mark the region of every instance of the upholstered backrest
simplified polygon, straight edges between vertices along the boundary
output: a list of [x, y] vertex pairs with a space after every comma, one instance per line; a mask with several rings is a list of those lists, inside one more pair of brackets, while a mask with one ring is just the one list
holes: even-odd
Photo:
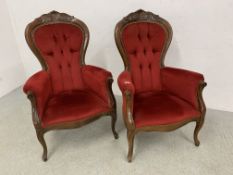
[[165, 37], [165, 33], [163, 29], [159, 25], [151, 23], [141, 22], [137, 22], [139, 23], [134, 23], [129, 25], [124, 28], [122, 35], [122, 40], [124, 49], [129, 60], [130, 70], [132, 77], [133, 83], [134, 81], [136, 91], [141, 91], [160, 90], [160, 64], [161, 52], [163, 48]]
[[136, 92], [141, 92], [157, 90], [161, 90], [160, 75], [160, 69], [163, 65], [162, 61], [166, 50], [170, 42], [170, 34], [168, 28], [167, 29], [163, 22], [163, 19], [149, 12], [140, 10], [130, 14], [118, 23], [115, 34], [117, 43], [125, 64], [126, 69], [130, 71], [135, 88]]
[[[30, 43], [33, 47], [32, 49], [39, 59], [43, 66], [49, 73], [51, 81], [54, 95], [61, 92], [79, 89], [83, 89], [83, 84], [81, 74], [81, 65], [84, 64], [84, 52], [85, 31], [79, 23], [74, 23], [70, 21], [71, 17], [67, 15], [56, 12], [50, 13], [49, 22], [43, 23], [32, 28], [30, 33], [31, 39]], [[46, 18], [43, 15], [42, 18]], [[60, 17], [60, 20], [57, 19]], [[35, 24], [33, 23], [28, 25]]]

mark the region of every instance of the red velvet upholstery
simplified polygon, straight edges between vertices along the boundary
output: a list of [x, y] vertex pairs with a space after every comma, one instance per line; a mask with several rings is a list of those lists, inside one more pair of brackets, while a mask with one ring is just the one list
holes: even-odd
[[109, 91], [108, 79], [112, 79], [111, 73], [103, 69], [81, 63], [80, 56], [84, 50], [83, 47], [84, 33], [80, 28], [74, 25], [63, 23], [57, 23], [53, 24], [43, 25], [42, 27], [36, 28], [33, 36], [35, 45], [38, 49], [41, 56], [47, 67], [47, 71], [41, 71], [30, 77], [23, 88], [25, 93], [32, 92], [36, 99], [36, 106], [42, 127], [48, 127], [52, 125], [66, 122], [79, 121], [91, 118], [112, 111], [113, 106]]
[[200, 112], [199, 111], [194, 109], [190, 104], [180, 98], [177, 97], [168, 93], [164, 92], [160, 91], [162, 92], [149, 92], [137, 94], [134, 99], [134, 109], [133, 114], [136, 127], [152, 126], [157, 125], [166, 125], [183, 121], [192, 118], [196, 118], [200, 116]]
[[[130, 122], [126, 119], [127, 115], [125, 114], [127, 114], [126, 101], [126, 94], [127, 90], [129, 93], [130, 91], [131, 97], [132, 102], [134, 98], [135, 88], [133, 83], [132, 80], [130, 73], [131, 72], [125, 71], [124, 71], [119, 75], [118, 79], [118, 83], [119, 87], [120, 88], [122, 92], [123, 102], [122, 106], [124, 121], [126, 122]], [[130, 110], [133, 111], [133, 102], [130, 107]]]
[[122, 41], [124, 45], [124, 48], [128, 57], [131, 68], [130, 70], [135, 87], [136, 92], [142, 92], [154, 90], [161, 90], [160, 75], [160, 56], [166, 39], [164, 30], [161, 27], [161, 26], [155, 23], [150, 23], [142, 22], [140, 23], [134, 23], [126, 26], [122, 34]]
[[122, 92], [129, 91], [133, 94], [135, 93], [135, 89], [131, 76], [130, 72], [126, 71], [123, 71], [119, 76], [118, 80], [119, 88], [120, 88]]
[[54, 95], [67, 90], [83, 89], [83, 82], [81, 78], [80, 60], [80, 56], [82, 49], [83, 34], [80, 28], [73, 25], [67, 24], [60, 23], [56, 24], [52, 24], [46, 25], [37, 29], [34, 34], [34, 39], [36, 45], [40, 51], [40, 53], [45, 61], [49, 68], [49, 72], [52, 84], [53, 91]]
[[37, 109], [39, 117], [42, 117], [45, 109], [46, 108], [46, 104], [51, 94], [51, 83], [49, 78], [49, 74], [45, 71], [40, 71], [35, 74], [28, 79], [23, 88], [24, 92], [27, 93], [31, 92], [36, 97]]
[[88, 91], [70, 91], [72, 92], [68, 92], [60, 94], [55, 96], [50, 99], [47, 105], [47, 108], [45, 112], [45, 115], [43, 116], [42, 125], [44, 127], [60, 123], [68, 122], [73, 121], [78, 121], [94, 117], [95, 116], [102, 114], [109, 111], [110, 110], [107, 104], [100, 98], [95, 94]]
[[173, 68], [166, 67], [162, 68], [160, 63], [161, 61], [161, 55], [167, 38], [166, 33], [163, 27], [157, 23], [141, 22], [134, 22], [136, 23], [131, 23], [122, 28], [122, 32], [120, 38], [126, 57], [128, 65], [128, 69], [121, 73], [118, 78], [118, 83], [123, 95], [123, 111], [124, 117], [128, 115], [126, 104], [126, 91], [130, 91], [132, 104], [130, 108], [136, 128], [141, 127], [159, 125], [167, 125], [183, 121], [200, 117], [201, 113], [198, 104], [197, 94], [200, 83], [204, 81], [203, 75], [194, 72]]
[[112, 78], [112, 74], [109, 72], [105, 70], [98, 67], [93, 66], [89, 65], [86, 65], [82, 67], [82, 74], [83, 80], [85, 85], [88, 89], [96, 94], [106, 102], [109, 106], [113, 105], [112, 103], [111, 105], [111, 100], [109, 99], [108, 88], [107, 90], [108, 79]]
[[204, 79], [203, 75], [195, 72], [180, 69], [174, 68], [166, 67], [162, 69], [161, 70], [163, 89], [164, 90], [173, 94], [185, 100], [195, 107], [197, 110], [198, 108], [197, 93], [200, 82], [204, 81]]

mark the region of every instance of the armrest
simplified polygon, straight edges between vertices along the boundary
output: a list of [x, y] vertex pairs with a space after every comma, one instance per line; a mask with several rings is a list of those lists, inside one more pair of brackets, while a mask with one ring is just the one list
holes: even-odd
[[110, 93], [112, 92], [111, 88], [111, 84], [113, 81], [112, 74], [108, 71], [104, 69], [97, 67], [89, 65], [84, 65], [81, 69], [82, 73], [82, 77], [85, 85], [86, 87], [97, 95], [102, 99], [108, 104], [111, 106], [115, 105], [114, 104], [112, 97], [110, 97]]
[[132, 94], [133, 96], [135, 91], [134, 85], [132, 81], [132, 79], [130, 73], [128, 71], [124, 71], [119, 75], [118, 79], [118, 83], [119, 87], [123, 94], [126, 91], [130, 91]]
[[23, 88], [23, 91], [29, 96], [27, 97], [33, 96], [33, 98], [35, 98], [37, 112], [38, 112], [39, 117], [40, 119], [43, 115], [44, 110], [48, 99], [51, 93], [51, 85], [48, 73], [45, 71], [40, 71], [30, 77], [26, 82]]
[[119, 75], [118, 79], [118, 83], [119, 87], [122, 92], [123, 102], [122, 106], [123, 116], [125, 124], [128, 129], [134, 129], [135, 127], [135, 126], [132, 114], [133, 114], [133, 108], [134, 96], [135, 90], [130, 73], [128, 71], [124, 71]]
[[192, 105], [197, 109], [199, 110], [198, 98], [199, 88], [204, 84], [205, 84], [203, 75], [199, 73], [194, 72], [176, 68], [166, 67], [161, 69], [161, 74], [162, 86], [163, 90], [164, 90], [173, 94], [183, 99], [188, 102]]

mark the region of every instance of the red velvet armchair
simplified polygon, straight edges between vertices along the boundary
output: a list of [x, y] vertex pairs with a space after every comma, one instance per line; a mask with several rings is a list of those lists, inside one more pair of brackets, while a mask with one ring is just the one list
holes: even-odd
[[128, 147], [128, 161], [131, 163], [133, 151], [133, 145], [135, 134], [142, 131], [172, 131], [190, 122], [195, 121], [196, 125], [194, 132], [194, 139], [196, 147], [200, 144], [198, 138], [198, 133], [203, 124], [206, 108], [202, 96], [202, 90], [206, 85], [202, 74], [185, 70], [174, 68], [164, 66], [164, 58], [172, 38], [172, 29], [169, 23], [165, 20], [150, 12], [146, 12], [142, 10], [138, 10], [122, 19], [116, 26], [115, 31], [115, 38], [117, 46], [124, 62], [125, 70], [118, 76], [118, 84], [122, 92], [123, 100], [123, 117], [127, 129]]
[[26, 40], [29, 46], [40, 62], [43, 69], [32, 76], [26, 83], [23, 88], [31, 102], [32, 108], [32, 117], [38, 139], [43, 147], [43, 160], [47, 161], [47, 147], [44, 138], [44, 133], [50, 130], [61, 129], [76, 128], [94, 121], [102, 116], [110, 115], [112, 118], [111, 128], [115, 138], [118, 138], [115, 128], [116, 116], [116, 106], [115, 99], [112, 92], [111, 85], [113, 81], [111, 73], [103, 69], [89, 65], [85, 65], [84, 60], [85, 54], [89, 39], [89, 34], [87, 26], [81, 21], [64, 13], [60, 13], [53, 11], [38, 18], [28, 25], [25, 32]]

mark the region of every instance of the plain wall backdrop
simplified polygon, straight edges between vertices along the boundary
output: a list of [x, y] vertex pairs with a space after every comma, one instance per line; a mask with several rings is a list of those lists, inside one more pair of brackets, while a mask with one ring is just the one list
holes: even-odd
[[[26, 77], [28, 77], [40, 69], [39, 63], [26, 44], [24, 37], [24, 30], [27, 24], [40, 15], [55, 10], [73, 15], [86, 23], [90, 32], [90, 41], [86, 56], [86, 63], [96, 65], [110, 70], [113, 74], [115, 81], [113, 87], [114, 94], [121, 95], [117, 85], [117, 77], [123, 69], [123, 63], [115, 44], [114, 37], [114, 29], [117, 22], [129, 13], [141, 8], [142, 9], [155, 13], [168, 20], [173, 28], [173, 39], [165, 60], [166, 65], [197, 71], [203, 73], [208, 86], [204, 91], [204, 96], [207, 107], [216, 109], [233, 111], [233, 81], [232, 77], [233, 73], [233, 62], [232, 58], [233, 52], [233, 0], [208, 0], [204, 1], [198, 0], [160, 0], [154, 1], [150, 0], [99, 0], [95, 1], [81, 0], [68, 0], [64, 1], [54, 0], [42, 0], [38, 1], [34, 0], [22, 0], [18, 1], [12, 0], [6, 0], [12, 22], [14, 33], [19, 51], [26, 73]], [[25, 76], [18, 74], [18, 77]]]
[[8, 93], [14, 89], [22, 84], [25, 79], [25, 75], [23, 66], [19, 53], [16, 42], [14, 33], [12, 28], [11, 21], [7, 8], [7, 6], [5, 2], [5, 0], [0, 0], [0, 20], [1, 18], [0, 27], [0, 97]]

